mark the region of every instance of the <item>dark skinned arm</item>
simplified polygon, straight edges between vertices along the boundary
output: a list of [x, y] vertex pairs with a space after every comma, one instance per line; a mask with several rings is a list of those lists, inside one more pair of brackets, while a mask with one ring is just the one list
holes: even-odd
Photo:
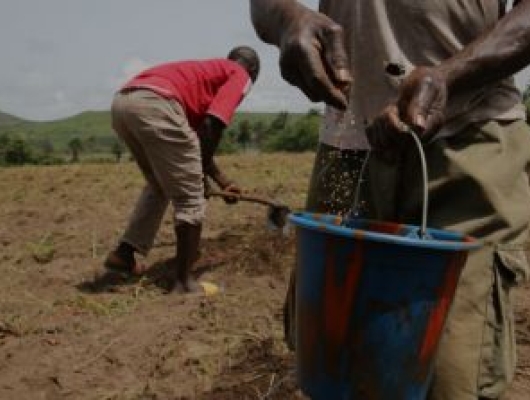
[[[227, 178], [218, 166], [214, 159], [214, 155], [222, 137], [222, 133], [225, 128], [225, 124], [219, 119], [212, 116], [206, 116], [199, 130], [199, 136], [201, 148], [201, 153], [203, 169], [203, 173], [208, 176], [224, 191], [233, 192], [237, 194], [241, 192], [240, 188], [234, 183]], [[232, 203], [237, 200], [234, 198], [225, 198], [225, 201]]]
[[317, 102], [321, 101], [341, 109], [346, 109], [348, 101], [348, 90], [352, 79], [348, 67], [348, 59], [344, 48], [343, 31], [341, 27], [323, 14], [310, 9], [295, 0], [250, 0], [250, 7], [252, 22], [257, 34], [264, 42], [277, 46], [280, 51], [280, 68], [282, 76], [289, 83], [297, 87], [312, 101]]
[[[405, 124], [412, 126], [424, 140], [429, 140], [443, 124], [448, 98], [461, 92], [473, 90], [511, 76], [530, 64], [530, 0], [519, 0], [513, 9], [504, 15], [492, 29], [484, 33], [456, 54], [435, 67], [418, 67], [405, 78], [399, 92], [398, 101], [386, 108], [380, 117], [375, 121], [375, 125], [394, 133], [402, 132]], [[380, 135], [371, 138], [376, 147], [388, 147], [395, 138], [386, 139]], [[372, 131], [381, 131], [380, 128]]]
[[447, 80], [447, 85], [450, 93], [456, 93], [460, 90], [465, 90], [478, 88], [486, 84], [492, 83], [515, 74], [530, 63], [530, 0], [520, 0], [513, 9], [502, 18], [492, 30], [484, 34], [457, 54], [438, 67]]

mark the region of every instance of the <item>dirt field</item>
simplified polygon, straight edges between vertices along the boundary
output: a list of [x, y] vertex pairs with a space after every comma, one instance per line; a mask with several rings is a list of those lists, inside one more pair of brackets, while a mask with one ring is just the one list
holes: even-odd
[[[223, 293], [214, 297], [165, 295], [161, 287], [165, 261], [172, 256], [174, 239], [169, 213], [157, 239], [156, 247], [146, 260], [152, 267], [149, 275], [139, 280], [126, 282], [103, 274], [101, 263], [107, 251], [115, 244], [142, 184], [142, 179], [132, 163], [120, 164], [0, 169], [0, 383], [0, 399], [199, 399], [203, 400], [262, 399], [295, 399], [294, 364], [282, 341], [281, 307], [294, 254], [293, 235], [286, 237], [266, 229], [266, 207], [245, 203], [229, 206], [217, 199], [211, 200], [203, 240], [203, 251], [196, 273], [223, 286]], [[220, 159], [229, 174], [247, 189], [279, 199], [295, 209], [302, 206], [312, 160], [312, 154], [299, 155], [229, 156]], [[508, 400], [527, 400], [530, 389], [530, 286], [517, 290], [517, 338], [519, 345], [519, 364], [515, 383], [509, 395]]]

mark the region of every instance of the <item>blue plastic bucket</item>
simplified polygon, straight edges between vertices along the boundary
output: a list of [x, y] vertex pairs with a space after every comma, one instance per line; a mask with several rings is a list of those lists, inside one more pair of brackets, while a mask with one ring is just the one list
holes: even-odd
[[435, 354], [461, 271], [469, 250], [480, 246], [480, 242], [457, 233], [427, 228], [428, 239], [416, 236], [420, 227], [358, 219], [353, 219], [344, 227], [341, 219], [332, 215], [293, 213], [289, 217], [297, 232], [296, 340], [297, 378], [302, 391], [313, 400], [421, 400], [425, 398], [432, 373]]

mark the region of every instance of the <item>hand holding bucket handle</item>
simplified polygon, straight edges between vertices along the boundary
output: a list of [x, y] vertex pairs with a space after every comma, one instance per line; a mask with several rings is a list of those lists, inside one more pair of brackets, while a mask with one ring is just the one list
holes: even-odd
[[[402, 124], [402, 131], [412, 136], [419, 153], [422, 171], [423, 185], [423, 192], [422, 215], [420, 229], [418, 233], [420, 238], [428, 238], [427, 225], [428, 203], [429, 203], [428, 192], [428, 175], [426, 159], [422, 144], [418, 136], [410, 126], [406, 124]], [[364, 160], [359, 175], [355, 192], [354, 203], [349, 218], [355, 218], [359, 216], [360, 202], [360, 188], [364, 178], [365, 171], [370, 155], [370, 150]]]

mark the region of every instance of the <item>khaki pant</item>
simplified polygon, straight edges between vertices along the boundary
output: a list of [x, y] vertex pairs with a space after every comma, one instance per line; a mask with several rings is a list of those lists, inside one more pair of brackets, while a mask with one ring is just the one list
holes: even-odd
[[185, 223], [196, 224], [200, 223], [204, 217], [205, 207], [200, 146], [197, 134], [189, 125], [182, 107], [177, 102], [163, 98], [151, 91], [142, 89], [135, 89], [116, 94], [111, 109], [113, 129], [123, 140], [130, 150], [146, 179], [146, 185], [136, 204], [122, 239], [136, 248], [140, 253], [145, 254], [150, 250], [169, 202], [173, 204], [175, 224]]
[[[530, 216], [530, 187], [525, 170], [530, 164], [530, 130], [523, 121], [502, 125], [495, 122], [469, 128], [455, 136], [425, 146], [429, 177], [429, 200], [428, 227], [459, 231], [485, 240], [485, 247], [471, 253], [462, 274], [445, 330], [440, 345], [429, 400], [476, 400], [480, 397], [498, 399], [514, 377], [515, 361], [514, 325], [510, 289], [530, 276], [525, 254]], [[422, 182], [420, 162], [416, 148], [412, 144], [399, 155], [397, 162], [384, 161], [373, 151], [369, 157], [360, 190], [360, 208], [364, 217], [420, 225], [422, 194]], [[354, 203], [359, 173], [366, 155], [363, 151], [343, 151], [321, 144], [317, 153], [309, 191], [307, 206], [309, 211], [342, 214], [348, 212]], [[285, 305], [286, 338], [289, 345], [294, 346], [295, 278], [293, 274]]]

